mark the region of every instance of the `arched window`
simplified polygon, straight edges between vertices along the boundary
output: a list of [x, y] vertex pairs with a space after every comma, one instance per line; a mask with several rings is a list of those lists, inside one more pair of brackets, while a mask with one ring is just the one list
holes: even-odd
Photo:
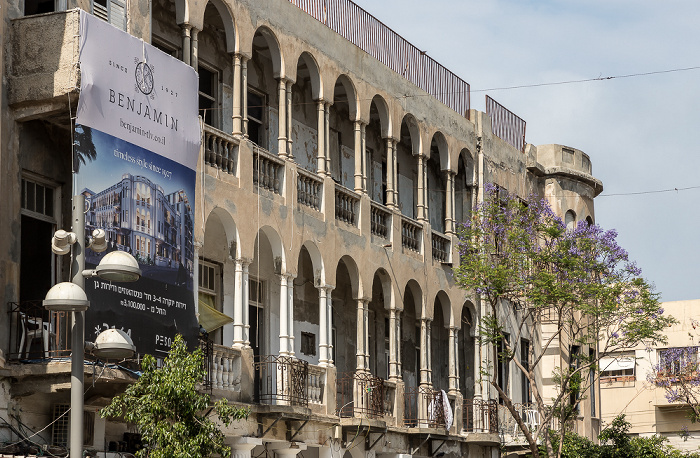
[[571, 210], [570, 210], [566, 212], [564, 221], [567, 230], [574, 230], [576, 226], [576, 214]]

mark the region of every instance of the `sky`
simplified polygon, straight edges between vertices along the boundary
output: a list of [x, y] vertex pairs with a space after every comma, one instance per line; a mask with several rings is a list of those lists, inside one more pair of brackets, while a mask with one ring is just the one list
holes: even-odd
[[420, 49], [471, 84], [471, 107], [485, 112], [485, 93], [527, 121], [526, 141], [534, 145], [556, 143], [580, 149], [590, 156], [595, 177], [603, 181], [604, 191], [595, 200], [596, 224], [619, 231], [618, 241], [643, 270], [643, 275], [654, 284], [663, 301], [700, 299], [700, 237], [696, 228], [700, 223], [700, 146], [700, 68], [642, 76], [514, 89], [494, 89], [513, 86], [530, 85], [700, 67], [700, 3], [696, 0], [571, 0], [451, 0], [353, 0], [359, 5]]

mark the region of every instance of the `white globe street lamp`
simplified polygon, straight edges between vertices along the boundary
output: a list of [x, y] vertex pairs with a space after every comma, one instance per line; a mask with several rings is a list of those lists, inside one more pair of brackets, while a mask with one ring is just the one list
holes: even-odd
[[[73, 320], [71, 346], [71, 395], [70, 438], [69, 446], [70, 458], [82, 458], [83, 450], [84, 368], [85, 334], [84, 327], [85, 321], [84, 312], [90, 305], [84, 290], [84, 279], [96, 276], [107, 281], [122, 282], [136, 282], [142, 275], [136, 260], [131, 254], [121, 251], [108, 252], [94, 270], [84, 270], [85, 262], [85, 249], [89, 247], [98, 252], [104, 251], [107, 246], [104, 230], [97, 228], [87, 240], [85, 236], [85, 201], [83, 195], [74, 195], [72, 211], [73, 233], [60, 230], [55, 233], [52, 242], [52, 251], [60, 256], [72, 252], [72, 263], [71, 270], [74, 274], [71, 282], [64, 282], [53, 286], [46, 295], [43, 305], [47, 310], [72, 312]], [[134, 344], [128, 335], [121, 330], [110, 329], [98, 335], [92, 352], [99, 358], [110, 359], [122, 359], [132, 356], [135, 352]]]

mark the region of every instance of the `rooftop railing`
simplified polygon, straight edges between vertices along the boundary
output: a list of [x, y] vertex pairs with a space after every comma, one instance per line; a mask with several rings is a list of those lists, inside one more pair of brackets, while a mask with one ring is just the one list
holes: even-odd
[[290, 0], [290, 2], [386, 65], [391, 69], [461, 115], [468, 118], [470, 106], [470, 87], [468, 83], [430, 57], [352, 1], [348, 0]]
[[487, 95], [486, 98], [486, 112], [492, 121], [492, 130], [495, 135], [522, 152], [525, 152], [525, 143], [526, 122], [521, 118]]

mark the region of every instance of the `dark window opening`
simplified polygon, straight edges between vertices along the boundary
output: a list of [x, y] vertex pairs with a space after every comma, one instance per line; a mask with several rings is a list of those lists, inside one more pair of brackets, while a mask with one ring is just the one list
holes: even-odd
[[315, 334], [307, 332], [301, 332], [301, 353], [305, 355], [312, 356], [316, 356], [316, 338]]

